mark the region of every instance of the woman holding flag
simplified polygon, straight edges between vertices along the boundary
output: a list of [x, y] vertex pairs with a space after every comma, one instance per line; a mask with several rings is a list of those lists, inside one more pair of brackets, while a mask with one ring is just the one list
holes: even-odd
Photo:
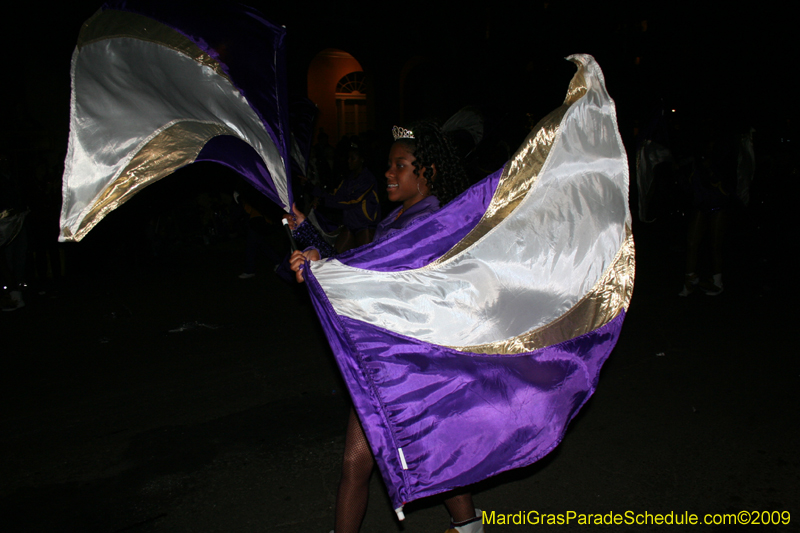
[[[451, 200], [468, 186], [466, 176], [445, 133], [432, 122], [422, 122], [409, 129], [394, 126], [393, 130], [394, 142], [391, 147], [386, 174], [388, 199], [401, 204], [378, 225], [375, 235], [376, 241], [410, 225], [419, 219], [438, 211], [441, 205]], [[347, 428], [342, 472], [336, 504], [335, 533], [358, 532], [366, 511], [370, 476], [375, 464], [372, 452], [355, 410], [351, 410]], [[303, 271], [306, 262], [331, 256], [331, 249], [317, 234], [302, 214], [294, 207], [294, 216], [287, 216], [296, 239], [307, 248], [293, 253], [290, 262], [299, 282], [304, 282]], [[470, 493], [452, 495], [444, 501], [451, 517], [451, 531], [462, 533], [481, 533], [483, 529], [480, 512], [475, 510]]]

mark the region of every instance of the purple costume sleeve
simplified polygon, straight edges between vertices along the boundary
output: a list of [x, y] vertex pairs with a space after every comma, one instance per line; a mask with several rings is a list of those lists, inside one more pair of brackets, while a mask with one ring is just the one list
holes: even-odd
[[292, 233], [292, 234], [300, 248], [305, 250], [312, 248], [317, 250], [320, 254], [321, 258], [331, 257], [334, 253], [334, 249], [319, 234], [311, 223], [306, 219]]
[[438, 199], [434, 196], [428, 196], [423, 199], [404, 211], [402, 206], [395, 209], [382, 221], [378, 225], [375, 235], [374, 240], [378, 240], [389, 234], [406, 227], [419, 218], [439, 210], [440, 206]]

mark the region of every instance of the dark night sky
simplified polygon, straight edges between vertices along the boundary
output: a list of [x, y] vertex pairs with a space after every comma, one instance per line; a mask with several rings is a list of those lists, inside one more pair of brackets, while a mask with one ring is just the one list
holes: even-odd
[[[295, 93], [302, 91], [308, 58], [324, 47], [346, 47], [358, 58], [358, 49], [385, 49], [389, 55], [404, 47], [444, 58], [455, 58], [467, 81], [453, 80], [455, 86], [489, 88], [503, 100], [523, 99], [529, 88], [534, 98], [541, 86], [553, 86], [558, 95], [571, 71], [554, 66], [568, 53], [585, 52], [593, 54], [605, 71], [609, 91], [616, 100], [622, 123], [642, 117], [660, 96], [679, 107], [737, 123], [756, 124], [762, 132], [781, 129], [781, 122], [797, 113], [797, 104], [787, 96], [788, 70], [795, 49], [788, 13], [753, 3], [741, 8], [701, 7], [699, 2], [681, 7], [674, 3], [628, 2], [534, 2], [520, 8], [505, 2], [474, 2], [446, 3], [452, 10], [432, 2], [403, 2], [378, 17], [375, 3], [351, 1], [310, 8], [309, 2], [261, 2], [251, 2], [269, 18], [288, 27], [291, 86]], [[6, 93], [17, 97], [7, 99], [3, 114], [3, 139], [19, 150], [45, 133], [49, 150], [65, 151], [68, 119], [70, 57], [82, 22], [94, 12], [100, 3], [83, 0], [30, 10], [19, 8], [4, 19], [10, 46], [6, 46]], [[543, 83], [552, 75], [559, 77], [557, 83]], [[547, 102], [542, 109], [551, 109], [556, 102]]]

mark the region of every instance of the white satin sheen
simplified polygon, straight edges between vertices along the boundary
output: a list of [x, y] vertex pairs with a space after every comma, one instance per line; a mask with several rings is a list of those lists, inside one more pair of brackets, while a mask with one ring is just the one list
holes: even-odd
[[106, 188], [126, 167], [139, 150], [151, 139], [176, 122], [187, 121], [224, 125], [256, 150], [265, 162], [283, 201], [288, 205], [285, 170], [279, 153], [261, 121], [240, 93], [228, 80], [211, 69], [176, 51], [152, 42], [129, 38], [112, 38], [87, 44], [73, 54], [70, 139], [64, 174], [64, 203], [60, 225], [75, 233], [80, 223]]
[[563, 119], [555, 142], [537, 180], [517, 208], [496, 227], [465, 251], [435, 266], [402, 272], [375, 272], [352, 268], [334, 260], [312, 263], [313, 271], [337, 313], [410, 337], [431, 343], [455, 347], [490, 343], [512, 338], [550, 323], [566, 313], [592, 289], [612, 263], [625, 238], [625, 226], [630, 222], [627, 197], [628, 179], [626, 160], [618, 132], [613, 105], [604, 88], [601, 74], [593, 61], [587, 67], [589, 89], [586, 95], [570, 107]]

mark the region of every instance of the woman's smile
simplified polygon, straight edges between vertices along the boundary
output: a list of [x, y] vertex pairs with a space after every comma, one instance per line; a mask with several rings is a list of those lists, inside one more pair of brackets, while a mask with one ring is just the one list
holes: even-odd
[[426, 179], [416, 174], [413, 163], [416, 159], [413, 154], [404, 143], [395, 142], [390, 150], [388, 168], [385, 174], [387, 181], [387, 196], [391, 202], [402, 202], [406, 209], [423, 199], [429, 192]]

